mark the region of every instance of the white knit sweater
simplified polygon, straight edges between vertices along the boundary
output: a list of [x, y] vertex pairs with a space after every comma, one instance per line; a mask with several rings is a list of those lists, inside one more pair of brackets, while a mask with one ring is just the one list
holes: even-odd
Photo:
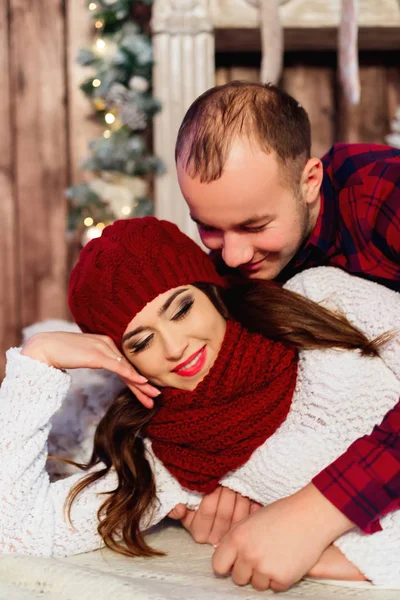
[[[400, 396], [400, 334], [382, 347], [381, 358], [363, 358], [358, 353], [339, 350], [305, 351], [300, 353], [298, 377], [291, 408], [286, 420], [273, 436], [257, 449], [246, 464], [222, 479], [222, 484], [265, 504], [293, 493], [310, 481], [312, 477], [346, 450], [352, 442], [372, 429], [398, 401]], [[72, 509], [73, 528], [66, 520], [63, 510], [66, 497], [73, 484], [83, 476], [79, 473], [52, 483], [45, 468], [51, 419], [66, 398], [71, 379], [70, 375], [20, 354], [19, 349], [13, 348], [7, 352], [7, 373], [0, 392], [0, 551], [49, 556], [63, 556], [92, 550], [102, 546], [97, 531], [97, 510], [105, 498], [97, 493], [114, 489], [116, 482], [114, 473], [96, 483], [79, 496]], [[400, 296], [396, 293], [333, 268], [322, 267], [303, 272], [287, 283], [286, 287], [342, 313], [371, 338], [400, 327]], [[400, 510], [389, 514], [381, 519], [382, 531], [369, 536], [355, 530], [337, 539], [336, 546], [375, 584], [400, 585]], [[202, 496], [183, 489], [152, 453], [150, 442], [146, 441], [148, 453], [155, 475], [159, 505], [146, 526], [159, 522], [179, 501], [196, 507]]]

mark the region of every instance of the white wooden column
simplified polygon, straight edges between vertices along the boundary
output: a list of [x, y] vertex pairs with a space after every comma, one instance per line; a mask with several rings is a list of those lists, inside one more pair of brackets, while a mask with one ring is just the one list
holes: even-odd
[[174, 157], [174, 149], [177, 133], [185, 112], [194, 99], [215, 84], [215, 49], [212, 23], [208, 7], [208, 0], [155, 0], [153, 6], [152, 27], [155, 64], [153, 79], [153, 94], [162, 103], [162, 112], [154, 119], [154, 134], [155, 152], [165, 163], [167, 170], [166, 174], [156, 179], [155, 190], [156, 216], [175, 222], [187, 235], [198, 240], [196, 227], [190, 219], [187, 206], [181, 194], [177, 180]]

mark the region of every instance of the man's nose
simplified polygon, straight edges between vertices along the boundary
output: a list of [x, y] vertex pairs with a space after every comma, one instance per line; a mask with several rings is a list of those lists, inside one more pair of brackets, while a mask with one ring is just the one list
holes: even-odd
[[228, 232], [224, 236], [222, 251], [222, 257], [224, 261], [229, 267], [234, 268], [247, 263], [251, 261], [254, 255], [254, 250], [244, 235], [237, 234], [233, 232]]

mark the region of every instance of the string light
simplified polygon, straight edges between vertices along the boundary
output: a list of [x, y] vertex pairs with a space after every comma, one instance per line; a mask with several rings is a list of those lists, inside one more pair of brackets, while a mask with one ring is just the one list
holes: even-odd
[[93, 2], [92, 1], [89, 5], [89, 10], [93, 11], [96, 10], [97, 6], [97, 4]]
[[106, 123], [109, 124], [113, 124], [115, 121], [115, 116], [111, 113], [106, 113], [105, 118]]
[[104, 23], [102, 23], [104, 22], [99, 20], [95, 22], [95, 28], [98, 29], [102, 28]]
[[96, 78], [97, 79], [94, 79], [92, 83], [93, 87], [95, 87], [95, 88], [100, 86], [101, 85], [101, 81], [100, 80]]
[[131, 212], [131, 208], [128, 206], [123, 206], [121, 210], [122, 214], [126, 216], [130, 214]]
[[92, 217], [86, 217], [84, 220], [84, 224], [87, 228], [88, 227], [92, 226], [94, 222]]
[[96, 228], [100, 230], [103, 230], [105, 228], [105, 224], [102, 222], [100, 222], [96, 224]]
[[95, 99], [94, 97], [93, 103], [96, 109], [100, 111], [104, 110], [105, 108], [105, 103], [103, 99], [98, 97], [96, 97]]
[[88, 227], [85, 231], [82, 239], [83, 245], [86, 245], [89, 241], [93, 239], [98, 238], [101, 236], [101, 230], [95, 227]]
[[106, 44], [104, 40], [100, 38], [98, 39], [97, 39], [95, 44], [96, 48], [96, 49], [100, 51], [105, 49]]
[[109, 139], [111, 136], [111, 131], [107, 129], [103, 132], [103, 136], [105, 139]]

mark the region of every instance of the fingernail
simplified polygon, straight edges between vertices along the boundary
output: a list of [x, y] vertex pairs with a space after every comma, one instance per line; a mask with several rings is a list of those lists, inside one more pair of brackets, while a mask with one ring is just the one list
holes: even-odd
[[143, 383], [143, 384], [148, 382], [148, 381], [145, 377], [141, 376], [137, 377], [139, 378], [135, 378], [138, 380], [138, 383]]

